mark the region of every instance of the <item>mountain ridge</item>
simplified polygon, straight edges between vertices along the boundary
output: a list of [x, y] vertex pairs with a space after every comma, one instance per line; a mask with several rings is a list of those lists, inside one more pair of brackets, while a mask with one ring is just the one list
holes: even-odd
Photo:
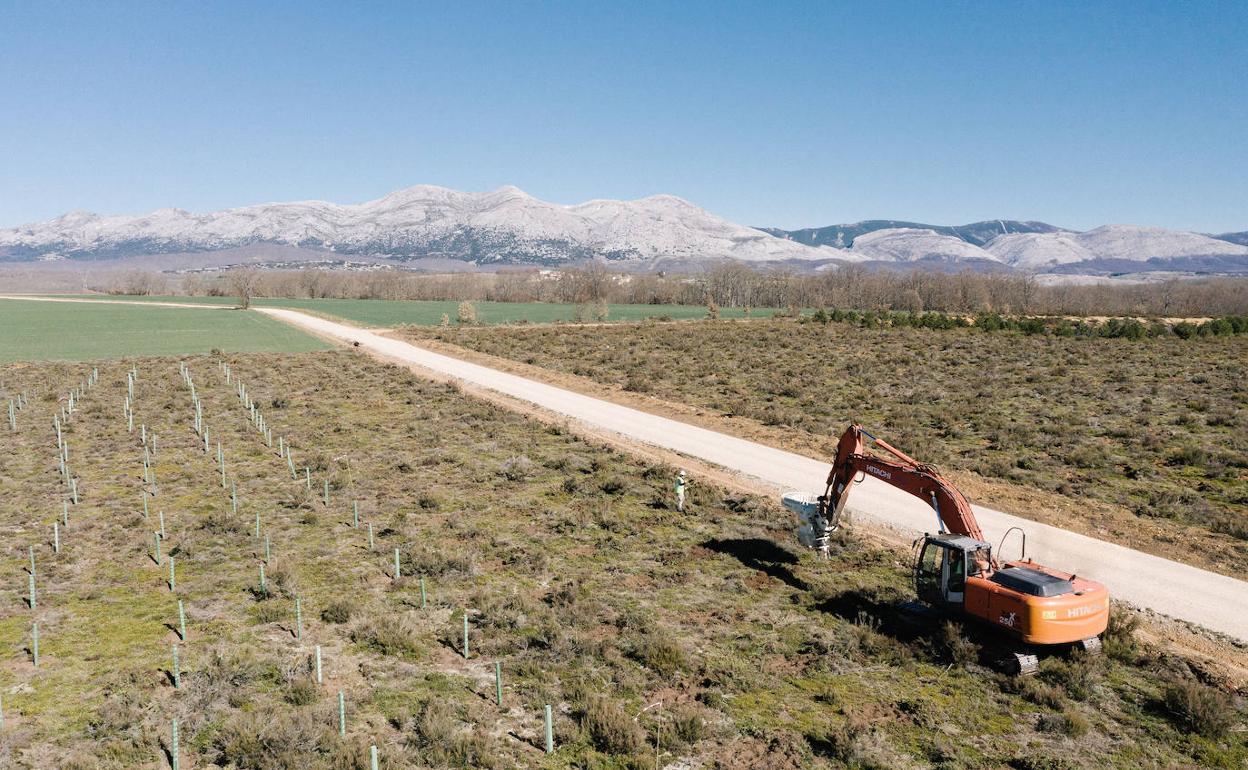
[[433, 185], [416, 185], [355, 205], [316, 200], [251, 205], [198, 214], [170, 206], [136, 216], [97, 214], [77, 209], [47, 221], [0, 230], [0, 262], [124, 260], [163, 254], [178, 255], [179, 266], [194, 261], [193, 254], [239, 252], [265, 245], [291, 247], [307, 253], [306, 262], [363, 260], [376, 264], [459, 263], [487, 269], [507, 265], [557, 266], [601, 259], [629, 268], [676, 269], [718, 260], [735, 260], [813, 270], [851, 263], [957, 269], [1109, 274], [1132, 270], [1248, 273], [1248, 233], [1227, 233], [1219, 236], [1130, 225], [1107, 225], [1080, 232], [1038, 221], [998, 219], [951, 226], [892, 220], [877, 220], [797, 230], [747, 227], [724, 219], [679, 196], [659, 194], [631, 200], [594, 199], [569, 205], [545, 202], [512, 185], [485, 192], [465, 192]]
[[1061, 231], [1065, 229], [1043, 222], [1033, 221], [993, 219], [956, 226], [929, 224], [900, 220], [864, 220], [859, 222], [793, 230], [785, 230], [778, 228], [758, 228], [773, 235], [794, 240], [809, 245], [825, 245], [841, 248], [851, 248], [856, 237], [884, 229], [910, 229], [931, 230], [939, 234], [953, 236], [977, 246], [982, 246], [999, 234]]
[[820, 260], [838, 257], [834, 251], [803, 246], [718, 217], [677, 196], [657, 195], [629, 201], [598, 199], [570, 205], [547, 203], [511, 186], [480, 194], [427, 185], [406, 188], [360, 204], [338, 204], [322, 201], [262, 204], [197, 215], [172, 207], [137, 216], [105, 216], [76, 210], [49, 221], [0, 230], [0, 260], [25, 261], [40, 259], [85, 259], [168, 252], [208, 251], [268, 242], [324, 249], [341, 254], [380, 256], [400, 261], [430, 257], [446, 257], [479, 263], [557, 264], [585, 259], [632, 260], [715, 258], [766, 261]]

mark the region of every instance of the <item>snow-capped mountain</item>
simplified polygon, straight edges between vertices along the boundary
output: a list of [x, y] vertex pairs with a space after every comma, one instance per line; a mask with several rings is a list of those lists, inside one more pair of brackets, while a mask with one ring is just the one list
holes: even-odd
[[47, 222], [0, 231], [0, 259], [101, 258], [143, 254], [221, 250], [262, 243], [290, 245], [345, 254], [404, 260], [434, 257], [488, 264], [509, 263], [555, 264], [591, 258], [638, 261], [730, 258], [754, 262], [827, 260], [844, 256], [839, 250], [796, 243], [727, 221], [679, 198], [662, 194], [633, 201], [595, 200], [575, 205], [557, 205], [537, 199], [512, 186], [485, 193], [467, 193], [434, 186], [417, 186], [356, 206], [315, 201], [258, 205], [198, 215], [175, 209], [163, 209], [143, 216], [103, 216], [77, 211]]
[[983, 249], [954, 236], [941, 234], [931, 229], [903, 228], [891, 228], [873, 231], [856, 237], [850, 252], [866, 260], [911, 262], [928, 261], [963, 262], [977, 260], [999, 263], [998, 257]]
[[985, 250], [1002, 261], [1024, 269], [1036, 269], [1056, 265], [1074, 263], [1095, 259], [1094, 255], [1079, 242], [1079, 233], [1064, 232], [1034, 233], [1001, 235], [991, 241]]
[[909, 229], [930, 230], [942, 235], [952, 236], [976, 246], [982, 246], [1001, 234], [1041, 232], [1055, 232], [1063, 229], [1043, 222], [995, 219], [954, 226], [937, 225], [895, 220], [869, 220], [852, 223], [797, 230], [784, 230], [776, 228], [759, 228], [774, 235], [809, 245], [823, 245], [847, 249], [851, 247], [859, 236], [883, 229]]
[[1241, 261], [1235, 258], [1248, 258], [1248, 247], [1196, 233], [1127, 225], [1108, 225], [1079, 233], [1064, 232], [1002, 235], [989, 242], [985, 249], [1009, 264], [1028, 270], [1040, 270], [1057, 266], [1101, 262], [1109, 264], [1125, 262], [1149, 262], [1191, 267], [1202, 262], [1224, 263]]
[[794, 231], [756, 229], [732, 223], [675, 196], [658, 195], [631, 201], [593, 200], [571, 206], [541, 201], [512, 186], [485, 193], [462, 192], [435, 186], [416, 186], [355, 206], [315, 201], [266, 204], [200, 214], [169, 208], [138, 216], [104, 216], [78, 211], [44, 222], [0, 231], [0, 263], [45, 260], [119, 260], [141, 256], [145, 267], [189, 269], [249, 262], [293, 267], [305, 262], [472, 264], [486, 267], [511, 264], [559, 265], [597, 258], [642, 268], [691, 266], [705, 260], [725, 259], [815, 267], [851, 262], [904, 269], [915, 266], [943, 270], [979, 269], [1069, 273], [1164, 271], [1248, 273], [1248, 245], [1237, 243], [1236, 232], [1215, 238], [1195, 233], [1124, 225], [1109, 225], [1079, 233], [1036, 221], [992, 220], [959, 226], [920, 225], [888, 219]]
[[1042, 222], [1011, 220], [991, 220], [959, 226], [935, 226], [884, 220], [869, 221], [792, 231], [766, 229], [774, 235], [804, 243], [843, 246], [859, 261], [900, 266], [911, 262], [944, 269], [959, 264], [980, 269], [1013, 269], [1017, 271], [1102, 274], [1147, 271], [1157, 272], [1248, 273], [1248, 242], [1243, 233], [1229, 233], [1214, 237], [1197, 233], [1128, 225], [1107, 225], [1083, 232], [1062, 229]]

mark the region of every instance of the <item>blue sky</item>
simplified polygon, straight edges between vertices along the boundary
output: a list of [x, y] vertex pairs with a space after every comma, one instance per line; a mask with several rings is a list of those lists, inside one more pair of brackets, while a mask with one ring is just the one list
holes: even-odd
[[512, 184], [556, 203], [674, 193], [742, 224], [798, 227], [886, 217], [952, 224], [994, 217], [1033, 218], [1080, 229], [1114, 221], [1216, 232], [1248, 229], [1248, 3], [860, 3], [591, 3], [14, 3], [0, 0], [0, 227], [49, 218], [72, 209], [134, 214], [169, 205], [199, 211], [270, 201], [309, 199], [361, 202], [419, 182], [477, 191]]

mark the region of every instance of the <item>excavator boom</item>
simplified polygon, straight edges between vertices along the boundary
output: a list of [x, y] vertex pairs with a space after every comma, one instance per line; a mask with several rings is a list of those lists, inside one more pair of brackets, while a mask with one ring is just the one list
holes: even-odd
[[[984, 540], [983, 535], [969, 503], [958, 490], [932, 467], [919, 462], [882, 440], [876, 438], [857, 425], [851, 425], [841, 437], [836, 458], [828, 477], [823, 499], [825, 507], [824, 515], [834, 530], [837, 525], [852, 483], [859, 474], [871, 475], [919, 498], [934, 508], [944, 531], [967, 536], [977, 540]], [[878, 457], [866, 451], [863, 442], [864, 437], [889, 454], [891, 458]]]

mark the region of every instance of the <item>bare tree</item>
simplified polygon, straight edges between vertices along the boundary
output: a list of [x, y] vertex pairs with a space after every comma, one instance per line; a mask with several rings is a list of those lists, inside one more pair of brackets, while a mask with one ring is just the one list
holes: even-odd
[[131, 269], [107, 282], [106, 292], [113, 294], [135, 295], [142, 296], [160, 293], [166, 290], [166, 279], [159, 274], [139, 269]]
[[239, 297], [239, 307], [243, 309], [249, 309], [258, 279], [258, 272], [252, 268], [238, 268], [231, 271], [229, 277], [229, 285], [232, 293]]

